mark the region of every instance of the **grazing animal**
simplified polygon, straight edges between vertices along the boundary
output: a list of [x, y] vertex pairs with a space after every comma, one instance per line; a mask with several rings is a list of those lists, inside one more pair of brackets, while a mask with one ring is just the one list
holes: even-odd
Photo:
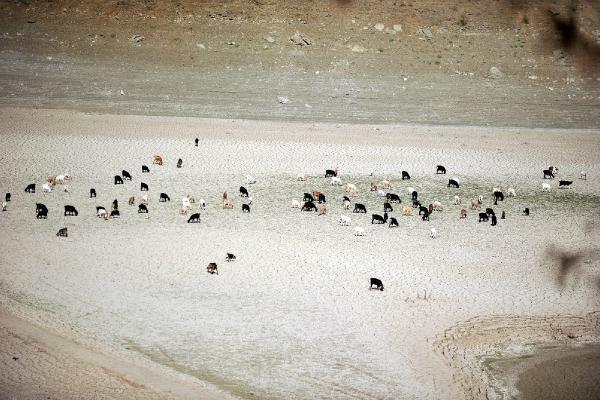
[[169, 201], [170, 203], [170, 197], [165, 193], [160, 193], [159, 200], [159, 202], [165, 202]]
[[416, 209], [417, 208], [421, 207], [421, 203], [417, 199], [413, 199], [412, 202], [412, 207]]
[[370, 278], [370, 285], [369, 290], [373, 289], [373, 286], [375, 286], [375, 289], [378, 290], [382, 291], [385, 289], [381, 280], [377, 278]]
[[186, 207], [181, 207], [179, 212], [181, 216], [182, 215], [187, 215], [188, 209], [190, 208]]
[[48, 183], [44, 183], [43, 186], [43, 192], [45, 193], [49, 193], [53, 191], [53, 187]]
[[218, 271], [217, 264], [215, 263], [209, 263], [207, 267], [207, 272], [211, 274], [217, 274], [218, 276]]
[[347, 201], [349, 202], [351, 201], [350, 197], [349, 197], [345, 195], [343, 197], [343, 201]]
[[8, 202], [4, 201], [2, 203], [2, 211], [6, 211], [7, 209], [7, 203]]
[[460, 205], [460, 197], [457, 195], [455, 195], [453, 201], [453, 205]]
[[401, 203], [401, 201], [400, 197], [396, 194], [392, 193], [388, 193], [387, 195], [386, 193], [386, 198], [390, 203], [393, 202]]
[[307, 178], [306, 174], [302, 173], [298, 173], [300, 174], [297, 174], [297, 181], [306, 181], [307, 179]]
[[377, 191], [378, 189], [378, 187], [376, 183], [372, 182], [370, 184], [370, 191]]
[[430, 237], [432, 238], [436, 238], [437, 236], [437, 230], [435, 228], [431, 228], [430, 233]]
[[384, 212], [393, 212], [393, 209], [390, 203], [386, 202], [385, 202], [383, 206], [384, 210]]
[[380, 189], [377, 192], [377, 196], [380, 197], [386, 197], [386, 192], [384, 190]]
[[338, 173], [337, 167], [335, 170], [333, 170], [327, 169], [325, 173], [325, 177], [337, 177]]
[[349, 216], [341, 215], [338, 220], [339, 224], [343, 226], [347, 226], [351, 225], [351, 219]]
[[551, 188], [551, 185], [547, 183], [543, 183], [542, 186], [542, 191], [545, 192], [550, 192]]
[[120, 217], [120, 213], [118, 209], [113, 209], [110, 214], [110, 218], [116, 218]]
[[313, 199], [318, 199], [321, 194], [321, 193], [317, 191], [313, 191], [312, 194]]
[[199, 142], [199, 138], [195, 138], [194, 143], [195, 143], [195, 147], [198, 147]]
[[59, 229], [56, 235], [58, 237], [68, 237], [68, 231], [66, 227]]
[[491, 219], [491, 226], [496, 226], [497, 224], [497, 220], [496, 216], [492, 214]]
[[489, 217], [487, 213], [479, 213], [479, 218], [478, 222], [485, 222], [489, 221]]
[[460, 213], [460, 217], [461, 219], [466, 218], [467, 218], [467, 210], [465, 208], [461, 208]]
[[128, 199], [128, 205], [134, 205], [135, 203], [135, 198], [134, 196], [130, 196]]
[[38, 219], [42, 219], [42, 218], [46, 219], [47, 218], [48, 210], [46, 206], [44, 204], [40, 203], [36, 203], [36, 218]]
[[90, 198], [95, 198], [96, 196], [96, 190], [93, 188], [91, 188], [90, 191]]
[[478, 198], [477, 200], [471, 200], [471, 209], [476, 209], [480, 210], [481, 208], [481, 202]]
[[353, 213], [366, 213], [367, 211], [365, 205], [360, 203], [355, 203], [355, 207], [354, 208]]
[[319, 204], [324, 203], [326, 202], [326, 198], [324, 194], [323, 193], [319, 193], [318, 198], [317, 196], [318, 202]]
[[318, 211], [318, 210], [315, 204], [311, 201], [305, 201], [301, 209], [301, 211]]
[[507, 191], [507, 197], [516, 197], [516, 193], [514, 188], [508, 188]]
[[207, 208], [206, 207], [206, 203], [204, 199], [200, 199], [199, 202], [199, 206], [203, 209]]
[[432, 205], [434, 211], [443, 211], [443, 207], [442, 203], [438, 201], [434, 201]]
[[410, 174], [406, 171], [402, 171], [402, 180], [409, 180], [411, 179]]
[[303, 201], [306, 202], [314, 202], [315, 200], [313, 196], [309, 193], [304, 192]]
[[156, 164], [162, 166], [163, 164], [163, 158], [159, 155], [155, 155], [153, 159], [153, 164]]
[[398, 226], [400, 225], [395, 217], [391, 217], [390, 220], [389, 224], [389, 228], [399, 227]]
[[523, 211], [523, 213], [525, 216], [529, 216], [530, 215], [530, 211], [529, 208], [525, 208]]
[[247, 175], [246, 178], [246, 183], [249, 184], [255, 184], [256, 182], [256, 178], [251, 175]]
[[446, 169], [445, 167], [441, 165], [437, 165], [436, 170], [436, 174], [446, 174]]
[[56, 184], [56, 176], [50, 176], [47, 178], [47, 182], [52, 186], [55, 186]]
[[141, 197], [141, 204], [147, 204], [149, 203], [149, 199], [148, 195], [145, 195]]
[[33, 184], [29, 184], [25, 189], [25, 192], [30, 193], [35, 193], [35, 186], [37, 185]]
[[226, 256], [225, 261], [230, 262], [234, 261], [236, 260], [236, 256], [234, 254], [230, 253], [226, 253]]
[[8, 193], [8, 191], [5, 195], [5, 200], [6, 202], [10, 202], [11, 200], [11, 193]]
[[358, 191], [356, 185], [349, 183], [347, 183], [346, 186], [346, 192], [355, 193], [359, 192]]
[[407, 216], [408, 216], [412, 215], [413, 211], [414, 210], [410, 207], [403, 207], [402, 214], [402, 215]]
[[234, 206], [233, 205], [232, 201], [228, 199], [224, 199], [223, 202], [223, 209], [233, 209]]
[[383, 217], [380, 215], [376, 214], [372, 214], [372, 224], [376, 224], [375, 223], [379, 224], [383, 224], [387, 222], [388, 218], [388, 214], [386, 213], [385, 212]]
[[118, 200], [116, 199], [114, 199], [112, 203], [112, 210], [118, 210]]
[[124, 180], [132, 180], [132, 176], [131, 175], [128, 171], [124, 170], [122, 170], [122, 174], [121, 174]]
[[177, 162], [177, 163], [176, 167], [179, 168], [183, 167], [182, 166], [183, 161], [182, 160], [180, 157]]
[[250, 206], [247, 204], [242, 204], [242, 212], [245, 212], [250, 213]]
[[366, 234], [364, 228], [360, 227], [355, 227], [354, 230], [354, 235], [357, 236], [365, 236]]
[[428, 211], [427, 211], [423, 213], [422, 218], [423, 221], [429, 221], [429, 215], [430, 215]]
[[319, 214], [317, 215], [326, 215], [327, 209], [325, 205], [321, 205], [319, 208]]
[[293, 199], [291, 204], [291, 208], [300, 208], [300, 202], [298, 201], [299, 200]]
[[579, 178], [583, 180], [587, 180], [587, 173], [585, 171], [581, 171], [579, 177]]
[[65, 205], [64, 208], [64, 216], [71, 215], [78, 216], [78, 212], [74, 206], [70, 205]]
[[418, 215], [420, 215], [429, 214], [429, 210], [428, 208], [423, 206], [419, 206], [419, 211]]
[[486, 211], [485, 211], [487, 215], [495, 215], [494, 210], [491, 208], [486, 208]]
[[189, 218], [187, 222], [190, 223], [200, 223], [200, 214], [198, 213], [193, 213]]
[[139, 204], [138, 207], [138, 213], [148, 213], [148, 210], [146, 205], [144, 204]]
[[142, 165], [142, 173], [149, 173], [150, 171], [148, 167], [146, 165]]
[[392, 189], [392, 183], [388, 180], [383, 180], [381, 183], [381, 187], [384, 189]]
[[555, 178], [554, 173], [552, 171], [548, 170], [543, 170], [544, 179], [551, 179]]
[[349, 210], [351, 205], [350, 200], [343, 200], [343, 209], [348, 210]]
[[559, 188], [562, 187], [566, 187], [570, 186], [573, 182], [573, 181], [560, 180], [559, 183]]
[[106, 214], [106, 209], [104, 207], [100, 206], [96, 206], [96, 215], [99, 217], [104, 214]]
[[504, 194], [500, 191], [494, 191], [493, 196], [494, 194], [494, 205], [497, 205], [497, 202], [500, 201], [504, 201]]
[[558, 172], [558, 167], [553, 166], [549, 166], [548, 169], [550, 171], [554, 174], [557, 174]]
[[72, 178], [70, 175], [66, 174], [64, 175], [58, 175], [56, 178], [56, 183], [60, 184], [64, 184], [65, 180], [71, 180]]
[[415, 190], [414, 190], [411, 195], [412, 200], [415, 201], [418, 199], [418, 192]]
[[332, 177], [331, 180], [330, 185], [336, 185], [341, 186], [342, 184], [342, 182], [340, 178], [338, 177]]
[[447, 187], [459, 188], [459, 183], [457, 179], [455, 178], [453, 179], [449, 179]]
[[502, 210], [501, 219], [505, 219], [506, 218], [506, 214], [504, 210], [503, 212]]
[[139, 190], [144, 191], [148, 191], [149, 189], [148, 190], [148, 185], [145, 183], [143, 182], [142, 181], [140, 187], [142, 188]]
[[120, 175], [115, 175], [114, 178], [114, 183], [115, 185], [122, 184], [123, 184], [123, 180]]

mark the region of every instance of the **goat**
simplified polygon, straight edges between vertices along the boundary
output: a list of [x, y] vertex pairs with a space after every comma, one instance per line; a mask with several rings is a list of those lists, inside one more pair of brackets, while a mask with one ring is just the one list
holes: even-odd
[[554, 174], [557, 174], [558, 172], [558, 167], [553, 166], [549, 166], [548, 169], [550, 171]]
[[211, 274], [217, 274], [218, 276], [218, 271], [217, 264], [212, 262], [208, 264], [207, 268], [207, 272]]
[[118, 210], [118, 200], [116, 199], [114, 199], [112, 203], [112, 209], [114, 210]]
[[206, 208], [206, 204], [205, 200], [201, 198], [198, 203], [199, 203], [200, 208], [204, 209]]
[[319, 204], [324, 203], [326, 202], [326, 198], [324, 194], [322, 193], [320, 193], [318, 197], [318, 202]]
[[149, 189], [147, 184], [143, 182], [141, 182], [140, 189], [142, 191], [148, 191]]
[[378, 187], [376, 183], [372, 182], [370, 184], [370, 191], [377, 191], [378, 189]]
[[422, 218], [423, 221], [429, 221], [429, 217], [430, 213], [428, 211], [427, 209], [427, 211], [423, 213]]
[[342, 184], [342, 182], [340, 178], [338, 177], [332, 177], [330, 183], [330, 185], [336, 185], [341, 186]]
[[56, 183], [59, 184], [65, 184], [63, 183], [67, 180], [71, 180], [72, 178], [70, 175], [66, 174], [62, 175], [58, 175], [56, 178]]
[[359, 203], [355, 203], [355, 207], [354, 208], [353, 213], [366, 213], [367, 211], [367, 210], [364, 204]]
[[179, 158], [176, 165], [177, 168], [181, 168], [182, 166], [183, 161], [181, 160], [183, 159]]
[[191, 215], [188, 220], [187, 223], [200, 223], [200, 215], [199, 213], [195, 213]]
[[447, 187], [459, 188], [459, 181], [455, 178], [453, 179], [449, 179]]
[[346, 186], [346, 192], [357, 192], [357, 188], [356, 185], [349, 183], [347, 183]]
[[486, 208], [486, 210], [485, 211], [488, 216], [491, 215], [495, 215], [494, 210], [491, 208]]
[[551, 179], [555, 178], [555, 177], [552, 171], [550, 170], [543, 170], [544, 179]]
[[506, 219], [506, 215], [505, 211], [502, 211], [501, 218], [502, 219]]
[[300, 208], [300, 202], [298, 201], [299, 200], [293, 199], [291, 204], [291, 208]]
[[573, 182], [573, 181], [560, 180], [559, 183], [559, 188], [562, 187], [566, 187], [570, 186]]
[[436, 170], [436, 174], [446, 174], [446, 169], [445, 167], [441, 165], [437, 165]]
[[242, 204], [242, 212], [245, 212], [250, 213], [250, 206], [247, 204]]
[[477, 200], [471, 200], [471, 209], [481, 209], [481, 202], [478, 198]]
[[524, 216], [529, 216], [530, 214], [530, 212], [529, 208], [525, 208], [523, 211]]
[[313, 202], [309, 201], [305, 201], [301, 209], [301, 211], [313, 211], [317, 212], [318, 210], [316, 206]]
[[325, 205], [321, 205], [319, 208], [319, 214], [317, 215], [326, 215], [327, 209]]
[[411, 195], [411, 199], [414, 201], [416, 201], [418, 198], [418, 192], [415, 190], [414, 190]]
[[122, 184], [123, 184], [123, 180], [120, 175], [115, 175], [114, 178], [114, 183], [115, 185]]
[[385, 202], [383, 206], [384, 210], [384, 212], [393, 212], [393, 208], [390, 203], [386, 202]]
[[150, 171], [148, 167], [146, 165], [142, 165], [142, 173], [149, 173]]
[[461, 208], [460, 213], [460, 217], [461, 219], [466, 218], [467, 218], [467, 210], [465, 208]]
[[388, 180], [383, 180], [381, 183], [381, 187], [384, 189], [392, 189], [392, 183]]
[[40, 203], [36, 203], [36, 218], [39, 219], [45, 219], [47, 218], [48, 210], [46, 206], [44, 204]]
[[364, 228], [360, 227], [355, 227], [354, 230], [354, 235], [357, 236], [365, 236], [365, 232]]
[[199, 138], [195, 138], [194, 143], [195, 143], [195, 147], [198, 147], [199, 142]]
[[110, 218], [116, 218], [120, 217], [120, 213], [118, 209], [113, 209], [110, 214]]
[[443, 211], [443, 207], [442, 203], [438, 201], [434, 201], [432, 205], [433, 205], [433, 210], [438, 211]]
[[385, 197], [387, 196], [385, 191], [381, 189], [380, 188], [377, 192], [377, 196], [381, 197]]
[[350, 209], [350, 206], [351, 204], [349, 200], [343, 200], [343, 206], [342, 204], [343, 209], [348, 210]]
[[96, 190], [93, 188], [91, 188], [90, 191], [90, 198], [95, 198], [96, 196]]
[[408, 187], [407, 189], [409, 196], [410, 194], [412, 198], [412, 196], [413, 192], [417, 191], [412, 187]]
[[298, 176], [297, 177], [296, 180], [299, 181], [306, 181], [307, 179], [307, 178], [306, 174], [300, 173], [296, 175]]
[[410, 175], [407, 171], [403, 171], [401, 172], [402, 176], [402, 180], [409, 180], [411, 179]]
[[347, 226], [351, 225], [351, 219], [349, 216], [341, 215], [338, 220], [339, 224], [343, 226]]
[[153, 159], [153, 164], [158, 164], [156, 165], [162, 166], [163, 164], [163, 158], [159, 155], [155, 155]]
[[135, 198], [134, 196], [130, 196], [128, 199], [128, 205], [134, 205], [135, 203]]
[[551, 185], [547, 183], [543, 183], [542, 186], [542, 191], [545, 192], [550, 192], [551, 190]]
[[395, 217], [391, 217], [390, 219], [389, 226], [388, 224], [389, 228], [399, 227], [398, 226], [400, 225]]
[[433, 211], [433, 203], [430, 203], [428, 206], [428, 212], [431, 214]]
[[223, 209], [233, 209], [233, 203], [228, 199], [224, 199], [223, 202]]
[[418, 215], [430, 214], [429, 213], [429, 212], [428, 208], [423, 206], [419, 206], [419, 211]]
[[312, 194], [313, 199], [317, 199], [318, 200], [321, 194], [321, 193], [317, 191], [313, 191]]
[[141, 199], [140, 203], [143, 204], [147, 204], [149, 203], [149, 199], [148, 195], [145, 195], [141, 197]]
[[333, 170], [327, 169], [325, 173], [325, 177], [337, 177], [338, 173], [337, 167], [335, 170]]
[[384, 224], [387, 222], [388, 218], [388, 214], [386, 213], [385, 212], [383, 217], [380, 215], [376, 214], [372, 214], [372, 224], [376, 224], [374, 223], [380, 224]]
[[369, 290], [371, 290], [375, 285], [375, 289], [378, 290], [382, 291], [385, 289], [381, 280], [377, 278], [370, 278], [370, 285]]
[[500, 201], [504, 201], [504, 194], [500, 191], [494, 191], [493, 195], [494, 197], [494, 205], [497, 205], [497, 202]]
[[5, 200], [6, 202], [10, 202], [11, 200], [11, 193], [7, 192], [6, 194], [5, 192]]
[[420, 201], [419, 201], [415, 199], [413, 199], [412, 202], [412, 207], [415, 209], [421, 207], [421, 205]]
[[138, 207], [138, 213], [148, 213], [148, 210], [146, 205], [144, 204], [139, 204]]
[[507, 189], [507, 197], [516, 197], [516, 193], [514, 187], [513, 189], [512, 187]]
[[391, 193], [387, 193], [386, 196], [386, 198], [390, 203], [393, 202], [401, 203], [401, 199], [400, 198], [397, 194]]
[[99, 217], [100, 217], [107, 213], [106, 209], [104, 207], [100, 206], [96, 206], [96, 216]]
[[402, 214], [402, 215], [407, 216], [408, 216], [412, 215], [413, 209], [410, 207], [403, 207]]
[[71, 215], [78, 216], [78, 212], [74, 206], [70, 205], [65, 205], [64, 208], [64, 216]]
[[437, 230], [435, 228], [431, 228], [430, 233], [430, 237], [432, 238], [436, 238], [437, 236]]
[[306, 202], [314, 202], [315, 200], [313, 196], [309, 193], [307, 193], [305, 192], [303, 196], [303, 201]]
[[124, 170], [122, 170], [122, 174], [121, 174], [124, 180], [132, 180], [132, 176], [131, 175], [128, 171]]
[[169, 201], [170, 203], [170, 197], [165, 193], [160, 193], [159, 200], [159, 202], [165, 202]]
[[59, 229], [57, 233], [56, 234], [57, 237], [68, 237], [68, 231], [66, 227]]
[[587, 180], [587, 175], [586, 171], [581, 171], [579, 177], [579, 178], [583, 180]]
[[249, 184], [254, 184], [256, 183], [256, 179], [255, 177], [251, 175], [247, 175], [246, 178], [246, 183]]
[[460, 202], [460, 197], [457, 195], [455, 195], [453, 201], [453, 205], [460, 205], [461, 201]]
[[225, 261], [227, 262], [231, 262], [236, 260], [236, 256], [234, 254], [230, 253], [226, 253], [226, 256]]
[[497, 224], [497, 217], [493, 214], [492, 213], [491, 220], [491, 226], [496, 226]]
[[2, 211], [6, 211], [7, 209], [7, 203], [8, 202], [4, 201], [2, 203]]
[[53, 187], [48, 183], [44, 183], [43, 186], [43, 192], [45, 193], [49, 193], [53, 191]]
[[29, 184], [25, 189], [25, 192], [30, 193], [35, 193], [35, 186], [37, 185], [33, 184]]
[[485, 222], [489, 221], [489, 217], [487, 213], [479, 213], [479, 218], [478, 222]]
[[51, 186], [55, 186], [56, 184], [56, 176], [48, 176], [47, 181]]

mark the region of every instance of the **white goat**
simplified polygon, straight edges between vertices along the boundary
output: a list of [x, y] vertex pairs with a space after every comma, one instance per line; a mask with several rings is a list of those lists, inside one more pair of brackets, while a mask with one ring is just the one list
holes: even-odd
[[306, 181], [307, 179], [307, 178], [306, 174], [302, 173], [298, 173], [300, 174], [297, 174], [297, 176], [296, 180], [299, 181]]
[[545, 192], [550, 192], [551, 188], [550, 184], [546, 183], [543, 183], [542, 186], [542, 191]]
[[354, 230], [354, 235], [357, 236], [365, 236], [365, 232], [364, 228], [360, 227], [355, 227]]
[[513, 189], [512, 187], [507, 189], [507, 197], [516, 197], [516, 193], [514, 187]]
[[339, 219], [339, 224], [343, 226], [349, 226], [351, 223], [351, 219], [349, 216], [341, 215]]
[[189, 197], [186, 196], [182, 198], [182, 208], [191, 209], [191, 202], [189, 198]]
[[7, 202], [5, 201], [3, 201], [2, 206], [2, 211], [6, 211], [7, 209]]
[[386, 197], [386, 192], [384, 190], [380, 189], [378, 189], [377, 194], [377, 196], [382, 197]]
[[104, 208], [98, 210], [96, 215], [101, 218], [107, 219], [106, 218], [108, 217], [107, 212]]
[[344, 200], [343, 203], [343, 209], [348, 210], [349, 210], [351, 205], [350, 201], [346, 200]]
[[384, 189], [392, 189], [392, 183], [388, 180], [383, 180], [381, 183], [381, 187]]
[[148, 195], [145, 195], [141, 197], [141, 199], [140, 203], [143, 204], [147, 204], [149, 203], [149, 199]]
[[246, 178], [246, 183], [251, 184], [255, 184], [256, 182], [256, 178], [251, 175], [247, 175]]
[[291, 208], [300, 208], [300, 204], [301, 205], [299, 201], [295, 199], [293, 199], [291, 203]]
[[52, 192], [53, 190], [52, 186], [48, 183], [45, 183], [41, 186], [43, 186], [43, 192], [48, 193]]
[[205, 209], [206, 207], [206, 203], [204, 199], [202, 198], [199, 200], [199, 204], [202, 209]]
[[67, 174], [63, 174], [65, 175], [58, 175], [56, 178], [56, 183], [59, 184], [64, 184], [64, 181], [67, 180], [71, 180], [71, 176]]
[[356, 185], [349, 183], [347, 183], [346, 186], [346, 192], [357, 192], [357, 188]]
[[437, 236], [437, 230], [435, 228], [431, 228], [430, 235], [431, 238], [436, 238]]
[[338, 185], [338, 186], [342, 185], [342, 182], [340, 178], [338, 177], [331, 177], [331, 181], [330, 184], [333, 185]]
[[461, 201], [459, 196], [457, 195], [454, 196], [453, 204], [456, 205], [460, 205]]
[[581, 171], [580, 174], [580, 179], [585, 180], [587, 180], [587, 175], [586, 171]]
[[438, 211], [443, 211], [443, 207], [442, 203], [438, 201], [434, 201], [432, 205], [433, 206], [433, 210]]

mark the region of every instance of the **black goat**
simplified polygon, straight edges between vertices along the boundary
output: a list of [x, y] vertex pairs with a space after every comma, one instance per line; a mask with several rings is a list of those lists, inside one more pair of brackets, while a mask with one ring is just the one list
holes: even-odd
[[334, 170], [327, 169], [325, 173], [325, 177], [336, 177], [337, 175], [337, 170], [338, 169]]
[[142, 173], [149, 173], [150, 171], [148, 167], [146, 165], [142, 165]]
[[113, 209], [110, 214], [110, 218], [116, 218], [120, 217], [120, 213], [118, 209]]
[[71, 215], [78, 216], [78, 212], [74, 206], [70, 205], [65, 205], [64, 208], [64, 216]]
[[306, 202], [314, 202], [315, 200], [311, 194], [305, 192], [304, 194], [303, 201]]
[[144, 191], [148, 191], [149, 189], [147, 184], [143, 182], [142, 181], [140, 187], [142, 188], [139, 190]]
[[497, 202], [500, 201], [504, 201], [504, 196], [503, 192], [497, 191], [496, 190], [493, 194], [494, 198], [494, 205], [497, 205]]
[[227, 253], [226, 255], [226, 259], [225, 260], [229, 262], [234, 261], [236, 260], [236, 256], [235, 255], [231, 253]]
[[148, 210], [146, 205], [144, 204], [139, 204], [138, 207], [138, 213], [148, 213]]
[[198, 213], [193, 213], [189, 218], [187, 222], [190, 223], [200, 223], [200, 214]]
[[453, 179], [449, 179], [447, 187], [459, 188], [459, 182], [457, 180]]
[[491, 220], [491, 226], [496, 226], [497, 224], [497, 219], [495, 215], [493, 214], [492, 214], [491, 218], [492, 222]]
[[326, 198], [324, 194], [323, 193], [319, 193], [318, 198], [318, 202], [319, 204], [324, 203], [326, 202]]
[[159, 202], [165, 202], [169, 201], [170, 203], [170, 197], [165, 193], [160, 193], [159, 200]]
[[311, 201], [306, 201], [303, 206], [302, 205], [301, 211], [309, 211], [314, 210], [315, 212], [318, 211], [316, 205]]
[[430, 215], [428, 210], [425, 210], [425, 211], [422, 216], [422, 220], [425, 221], [429, 221], [429, 215]]
[[393, 208], [390, 203], [386, 202], [385, 202], [383, 206], [384, 208], [384, 212], [393, 212]]
[[411, 198], [413, 201], [418, 199], [418, 193], [415, 189], [411, 194]]
[[437, 165], [436, 170], [436, 174], [446, 174], [446, 169], [445, 167], [441, 165]]
[[91, 188], [90, 191], [90, 198], [95, 198], [96, 196], [96, 190], [93, 188]]
[[489, 221], [489, 218], [487, 213], [479, 213], [479, 221], [477, 222], [485, 222]]
[[386, 213], [385, 212], [383, 217], [380, 215], [376, 214], [372, 214], [372, 224], [376, 224], [375, 223], [379, 224], [383, 224], [387, 222], [388, 218], [388, 214]]
[[66, 227], [59, 229], [56, 235], [58, 237], [68, 237], [68, 231]]
[[400, 226], [399, 225], [397, 219], [395, 217], [391, 217], [390, 219], [389, 226], [391, 228]]
[[554, 179], [555, 177], [555, 176], [551, 170], [543, 170], [544, 179]]
[[115, 175], [114, 178], [114, 183], [115, 185], [122, 184], [123, 184], [123, 180], [120, 175]]
[[245, 187], [241, 186], [240, 185], [239, 192], [241, 197], [248, 197], [249, 195], [248, 191]]
[[409, 180], [411, 179], [410, 174], [406, 171], [402, 171], [402, 180]]
[[353, 213], [366, 213], [367, 211], [365, 205], [364, 205], [360, 203], [355, 203], [355, 207], [354, 208]]
[[250, 206], [247, 204], [242, 204], [242, 212], [245, 212], [250, 213]]
[[393, 202], [401, 203], [401, 199], [400, 198], [397, 194], [391, 193], [387, 193], [386, 196], [386, 198], [390, 203]]
[[382, 291], [385, 289], [381, 280], [376, 278], [370, 278], [370, 285], [369, 290], [371, 290], [375, 285], [375, 289], [378, 290]]
[[30, 184], [25, 188], [25, 192], [30, 193], [35, 193], [35, 191], [36, 185], [34, 184]]
[[570, 186], [573, 182], [574, 181], [559, 180], [559, 187], [566, 187]]
[[423, 206], [419, 206], [419, 215], [422, 215], [429, 214], [429, 209], [427, 207]]
[[491, 208], [486, 208], [486, 211], [485, 211], [487, 215], [495, 215], [494, 210]]
[[177, 168], [181, 168], [182, 166], [183, 161], [181, 160], [183, 159], [179, 158], [177, 164]]
[[123, 179], [128, 180], [132, 180], [132, 176], [131, 175], [128, 171], [124, 170], [122, 170], [122, 175]]
[[529, 208], [525, 208], [523, 211], [523, 215], [525, 216], [529, 216], [530, 215], [530, 211]]
[[10, 194], [9, 192], [5, 194], [5, 200], [6, 202], [10, 202], [11, 200], [11, 192]]

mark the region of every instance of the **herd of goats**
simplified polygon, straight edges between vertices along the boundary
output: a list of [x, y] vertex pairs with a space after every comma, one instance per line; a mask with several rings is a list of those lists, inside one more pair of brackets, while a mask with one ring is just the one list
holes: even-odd
[[[393, 212], [393, 204], [402, 204], [399, 194], [391, 193], [392, 183], [386, 179], [378, 183], [370, 182], [370, 191], [377, 192], [377, 196], [385, 199], [383, 206], [383, 215], [371, 214], [371, 224], [387, 224], [391, 228], [400, 226], [396, 217], [389, 217], [388, 212]], [[420, 203], [418, 192], [410, 186], [408, 192], [413, 203], [402, 207], [402, 215], [412, 215], [416, 210], [423, 221], [428, 221], [432, 211], [442, 211], [443, 205], [438, 201], [425, 205]], [[305, 211], [315, 211], [322, 215], [327, 213], [326, 198], [323, 193], [315, 191], [311, 193], [304, 193], [302, 201], [292, 200], [292, 207]], [[491, 219], [491, 225], [497, 225], [497, 218], [492, 208], [486, 208], [484, 213], [481, 209], [483, 197], [479, 196], [470, 202], [470, 209], [479, 211], [478, 222], [487, 222]], [[69, 191], [65, 183], [72, 179], [69, 175], [49, 176], [43, 187], [44, 192], [53, 192], [57, 185], [63, 185], [63, 191]], [[341, 206], [345, 210], [350, 210], [352, 200], [359, 195], [357, 186], [347, 182]], [[96, 206], [96, 216], [104, 219], [120, 217], [118, 200], [114, 199], [110, 213], [102, 206]], [[241, 186], [238, 193], [244, 200], [241, 211], [249, 214], [252, 198], [245, 187]], [[196, 201], [191, 195], [183, 196], [180, 214], [186, 215]], [[327, 169], [324, 178], [330, 178], [330, 184], [339, 186], [343, 185], [337, 169], [331, 170]], [[127, 180], [132, 181], [132, 175], [124, 169], [120, 175], [114, 176], [114, 185], [121, 185]], [[36, 218], [45, 219], [48, 215], [48, 209], [43, 203], [36, 203]], [[138, 205], [138, 213], [148, 213], [148, 195], [142, 195]], [[551, 166], [543, 171], [543, 179], [554, 179], [558, 171], [557, 167]], [[492, 192], [495, 205], [504, 200], [505, 195], [501, 189], [494, 188]], [[73, 205], [64, 205], [64, 216], [78, 216], [78, 211]], [[222, 202], [224, 210], [233, 208], [233, 203], [228, 194], [224, 192]], [[354, 202], [353, 213], [368, 213], [365, 204]], [[451, 178], [446, 185], [450, 188], [460, 188], [459, 178]], [[342, 214], [339, 219], [340, 225], [351, 225], [351, 217]], [[187, 223], [200, 223], [200, 213], [192, 213]], [[7, 205], [11, 200], [11, 193], [6, 193], [1, 211], [7, 211]], [[371, 285], [382, 291], [384, 286], [378, 279], [372, 278]], [[218, 273], [216, 263], [210, 263], [206, 270], [211, 274]], [[152, 163], [162, 167], [164, 161], [161, 156], [155, 155]], [[24, 188], [26, 193], [35, 193], [37, 186], [33, 183]], [[365, 236], [364, 228], [357, 226], [354, 230], [355, 236]], [[68, 237], [67, 227], [59, 229], [56, 235], [60, 237]], [[559, 180], [559, 187], [565, 188], [571, 185], [573, 181]], [[165, 193], [160, 193], [159, 202], [168, 202], [171, 198]], [[446, 174], [446, 168], [439, 164], [436, 168], [436, 174]], [[256, 183], [256, 179], [248, 174], [245, 182], [250, 185]], [[460, 218], [467, 218], [467, 208], [460, 207]], [[507, 197], [516, 197], [514, 188], [507, 188]], [[406, 171], [402, 171], [402, 180], [410, 180], [412, 176]], [[308, 177], [304, 174], [297, 174], [297, 181], [306, 181]], [[457, 206], [462, 205], [459, 196], [454, 196], [453, 204]], [[148, 185], [141, 181], [140, 191], [149, 191]], [[234, 261], [236, 256], [227, 252], [226, 261]], [[142, 175], [150, 172], [149, 166], [142, 165]], [[128, 205], [135, 205], [136, 198], [132, 195], [128, 200]], [[542, 191], [550, 191], [551, 187], [548, 183], [543, 183]], [[89, 194], [91, 199], [96, 197], [96, 190], [91, 188]], [[198, 202], [202, 210], [207, 206], [203, 198]], [[434, 239], [437, 235], [435, 228], [431, 228], [430, 236]], [[179, 158], [176, 167], [181, 169], [184, 163]], [[587, 179], [586, 172], [581, 172], [580, 179]], [[523, 215], [529, 215], [529, 208], [524, 208]], [[505, 218], [504, 210], [501, 215], [501, 219]]]

